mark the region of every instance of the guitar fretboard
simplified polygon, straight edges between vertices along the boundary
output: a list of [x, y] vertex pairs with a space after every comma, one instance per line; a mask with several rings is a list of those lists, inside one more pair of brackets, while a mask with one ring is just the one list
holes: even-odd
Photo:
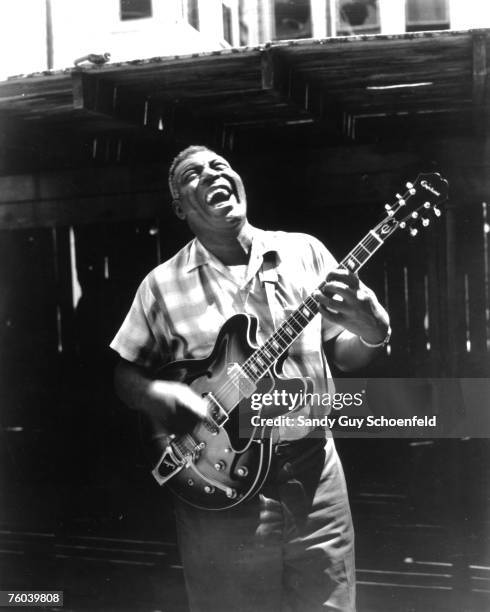
[[[250, 356], [242, 366], [242, 370], [252, 382], [257, 383], [266, 373], [269, 369], [284, 353], [299, 336], [305, 328], [319, 311], [319, 304], [311, 293], [298, 307], [280, 326], [268, 340]], [[340, 263], [339, 267], [356, 273], [382, 245], [384, 241], [379, 235], [381, 224], [368, 232], [360, 242], [349, 253]], [[323, 281], [318, 288], [321, 292], [327, 281]]]

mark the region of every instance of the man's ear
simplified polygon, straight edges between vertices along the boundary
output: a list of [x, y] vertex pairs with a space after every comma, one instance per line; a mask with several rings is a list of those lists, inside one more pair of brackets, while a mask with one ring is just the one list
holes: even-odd
[[177, 199], [172, 200], [172, 205], [174, 212], [179, 219], [184, 220], [185, 218], [185, 213], [182, 208], [180, 201]]

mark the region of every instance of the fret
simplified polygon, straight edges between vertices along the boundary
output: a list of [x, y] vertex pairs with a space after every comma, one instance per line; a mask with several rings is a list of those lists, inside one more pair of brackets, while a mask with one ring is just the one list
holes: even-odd
[[274, 337], [274, 341], [277, 345], [282, 355], [282, 353], [288, 345], [287, 341], [285, 342], [283, 337], [281, 337], [281, 328], [279, 328], [275, 333], [273, 337]]
[[370, 230], [370, 232], [369, 233], [378, 241], [380, 245], [383, 244], [383, 241], [374, 230]]
[[301, 320], [297, 317], [302, 316], [300, 312], [295, 311], [288, 319], [293, 330], [293, 334], [290, 336], [293, 340], [301, 333], [304, 328], [309, 321], [306, 318], [302, 317], [303, 320]]
[[304, 317], [308, 318], [312, 315], [306, 306], [302, 308], [301, 311]]
[[267, 343], [261, 347], [261, 352], [265, 355], [266, 359], [266, 361], [269, 365], [269, 367], [273, 364], [279, 355], [280, 354], [274, 354], [268, 347]]
[[[309, 297], [303, 302], [304, 306], [308, 309], [309, 313], [313, 316], [317, 314], [318, 310], [315, 308], [310, 307], [308, 304], [308, 300], [312, 299]], [[313, 302], [316, 306], [316, 303], [313, 299]]]
[[357, 266], [359, 266], [360, 263], [358, 259], [352, 254], [350, 254], [347, 258], [346, 263], [345, 265], [351, 270], [355, 270]]
[[[303, 328], [305, 322], [309, 322], [310, 318], [309, 318], [308, 314], [304, 314], [303, 309], [304, 308], [300, 307], [293, 313], [292, 317], [294, 317], [294, 322], [301, 326]], [[308, 313], [307, 309], [306, 312]]]
[[308, 296], [305, 301], [313, 315], [316, 315], [319, 311], [319, 305], [316, 299], [311, 296]]
[[[254, 376], [258, 375], [260, 371], [257, 365], [257, 364], [252, 361], [244, 363], [244, 368], [243, 368], [247, 374], [249, 374], [253, 380]], [[252, 360], [253, 356], [248, 359]]]

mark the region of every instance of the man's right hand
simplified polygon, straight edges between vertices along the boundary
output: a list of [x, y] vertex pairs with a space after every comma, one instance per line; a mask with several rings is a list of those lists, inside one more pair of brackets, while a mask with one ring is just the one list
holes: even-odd
[[199, 420], [207, 417], [207, 402], [202, 398], [187, 385], [177, 382], [161, 380], [156, 380], [150, 377], [144, 369], [121, 358], [115, 370], [115, 385], [116, 391], [121, 400], [129, 407], [142, 412], [153, 418], [159, 419], [170, 433], [182, 433], [191, 430]]
[[162, 407], [161, 419], [172, 433], [181, 433], [191, 430], [195, 425], [199, 419], [203, 420], [207, 418], [208, 414], [208, 409], [207, 402], [201, 397], [189, 386], [183, 383], [160, 380], [154, 380], [150, 387], [154, 400], [159, 403]]

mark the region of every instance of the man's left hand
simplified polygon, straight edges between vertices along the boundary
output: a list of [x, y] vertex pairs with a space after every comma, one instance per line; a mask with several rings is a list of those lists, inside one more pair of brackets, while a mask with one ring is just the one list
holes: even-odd
[[363, 338], [366, 342], [374, 344], [382, 342], [388, 333], [389, 325], [389, 315], [378, 300], [374, 292], [359, 280], [357, 274], [341, 269], [337, 269], [328, 274], [326, 281], [321, 291], [314, 294], [320, 305], [320, 312], [326, 321], [339, 325], [354, 334]]

